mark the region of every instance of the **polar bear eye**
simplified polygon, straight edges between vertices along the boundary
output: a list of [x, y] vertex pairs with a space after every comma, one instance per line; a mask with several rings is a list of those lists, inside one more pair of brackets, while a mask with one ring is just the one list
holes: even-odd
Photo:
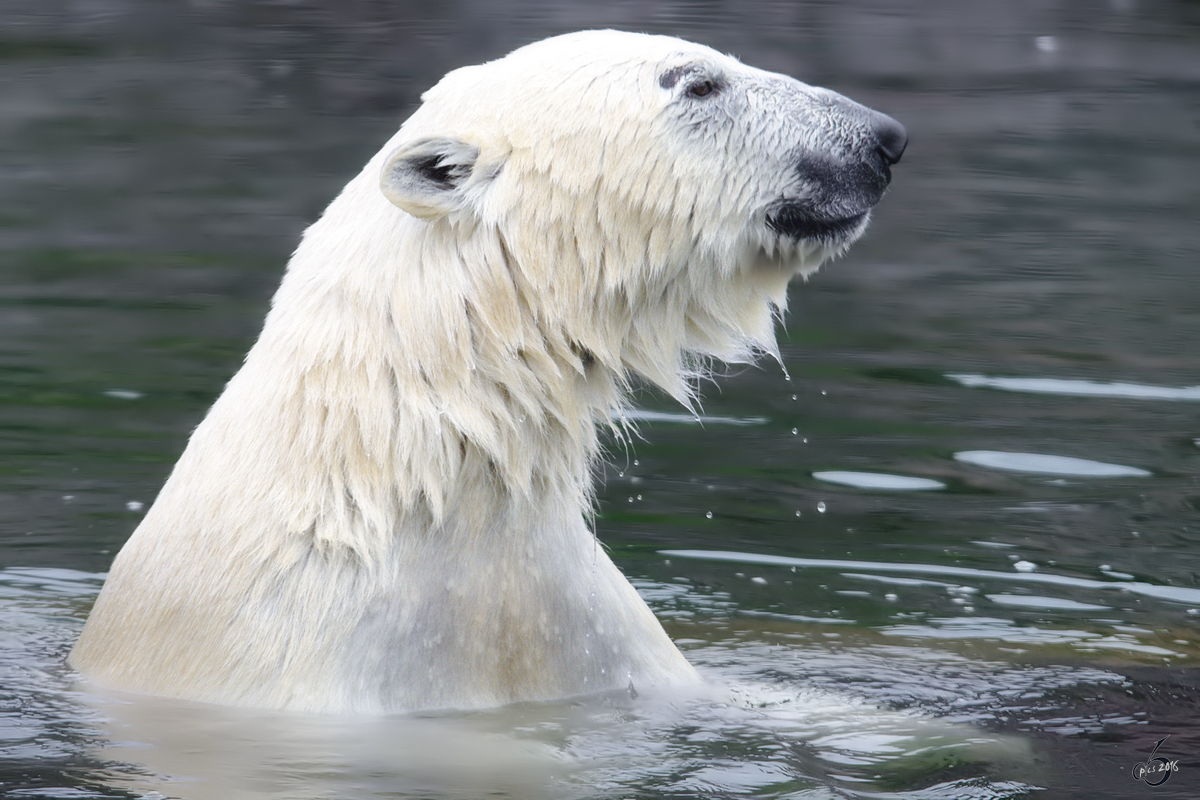
[[718, 86], [713, 80], [707, 79], [703, 79], [694, 81], [687, 86], [686, 93], [689, 97], [700, 98], [708, 96], [717, 91]]
[[692, 63], [670, 69], [663, 73], [659, 79], [659, 85], [664, 89], [673, 90], [681, 80], [685, 80], [686, 84], [681, 94], [689, 98], [703, 98], [719, 92], [723, 87], [723, 83], [719, 77], [715, 76], [711, 70], [701, 65]]

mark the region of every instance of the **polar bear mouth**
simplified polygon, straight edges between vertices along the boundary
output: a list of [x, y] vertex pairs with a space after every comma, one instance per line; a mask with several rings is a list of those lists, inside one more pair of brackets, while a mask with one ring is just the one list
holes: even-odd
[[869, 217], [869, 210], [842, 216], [834, 216], [819, 214], [802, 204], [785, 202], [777, 205], [768, 211], [765, 221], [768, 227], [778, 235], [797, 242], [807, 240], [829, 245], [848, 244], [860, 235]]
[[841, 160], [810, 153], [802, 154], [791, 177], [792, 182], [783, 195], [766, 208], [765, 222], [768, 228], [780, 237], [798, 243], [806, 241], [826, 246], [842, 247], [851, 243], [864, 232], [871, 208], [879, 202], [890, 183], [892, 158], [877, 152], [869, 155]]

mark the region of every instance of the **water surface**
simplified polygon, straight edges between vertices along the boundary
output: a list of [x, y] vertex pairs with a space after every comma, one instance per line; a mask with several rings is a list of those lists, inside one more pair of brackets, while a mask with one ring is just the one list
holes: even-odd
[[[596, 4], [459, 2], [424, 10], [407, 4], [106, 2], [71, 6], [18, 0], [0, 10], [0, 592], [0, 790], [13, 797], [350, 798], [446, 797], [1103, 798], [1200, 796], [1200, 531], [1200, 350], [1198, 82], [1200, 78], [1200, 11], [1188, 2], [996, 3], [773, 2]], [[707, 389], [700, 421], [649, 391], [636, 398], [640, 442], [612, 445], [596, 522], [599, 535], [712, 685], [694, 697], [616, 696], [471, 714], [371, 720], [291, 718], [92, 693], [62, 663], [113, 556], [152, 500], [192, 429], [250, 346], [295, 239], [444, 72], [556, 32], [601, 25], [682, 35], [852, 96], [905, 122], [912, 142], [865, 240], [792, 294], [779, 365], [731, 369]], [[1131, 777], [1133, 766], [1159, 748], [1180, 770], [1154, 790]]]

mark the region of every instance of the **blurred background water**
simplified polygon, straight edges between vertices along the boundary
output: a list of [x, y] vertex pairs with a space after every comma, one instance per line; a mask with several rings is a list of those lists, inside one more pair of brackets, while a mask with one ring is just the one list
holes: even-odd
[[[192, 0], [5, 0], [0, 10], [0, 787], [6, 797], [708, 797], [1100, 798], [1200, 796], [1200, 348], [1200, 4], [1178, 0], [818, 2], [640, 0], [635, 3]], [[709, 387], [701, 426], [652, 392], [638, 398], [643, 440], [627, 451], [614, 444], [600, 500], [598, 534], [715, 688], [706, 698], [550, 704], [473, 715], [375, 721], [282, 719], [131, 698], [96, 697], [76, 687], [62, 662], [113, 556], [156, 494], [188, 435], [249, 348], [296, 238], [444, 72], [558, 32], [602, 26], [679, 35], [843, 93], [903, 121], [912, 143], [864, 241], [793, 294], [778, 364], [731, 370]], [[1179, 770], [1153, 790], [1131, 772], [1165, 736], [1158, 753]]]

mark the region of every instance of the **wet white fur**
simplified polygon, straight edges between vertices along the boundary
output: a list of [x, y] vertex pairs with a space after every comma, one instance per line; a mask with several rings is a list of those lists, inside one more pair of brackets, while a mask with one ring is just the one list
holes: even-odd
[[[783, 191], [795, 147], [836, 146], [837, 119], [813, 126], [795, 108], [821, 99], [823, 91], [749, 68], [710, 49], [664, 37], [593, 31], [539, 42], [497, 61], [452, 72], [424, 95], [423, 104], [307, 232], [293, 257], [258, 342], [193, 436], [156, 502], [116, 560], [70, 663], [102, 686], [225, 704], [329, 712], [381, 713], [430, 708], [474, 708], [617, 688], [687, 683], [698, 677], [594, 538], [587, 521], [600, 427], [613, 427], [633, 373], [690, 405], [701, 359], [745, 360], [774, 350], [773, 323], [792, 275], [816, 268], [827, 249], [779, 242], [763, 223], [764, 206]], [[397, 157], [433, 136], [477, 155], [460, 187], [423, 196], [388, 177]], [[728, 79], [722, 104], [687, 104], [657, 81], [666, 65], [698, 62]]]

